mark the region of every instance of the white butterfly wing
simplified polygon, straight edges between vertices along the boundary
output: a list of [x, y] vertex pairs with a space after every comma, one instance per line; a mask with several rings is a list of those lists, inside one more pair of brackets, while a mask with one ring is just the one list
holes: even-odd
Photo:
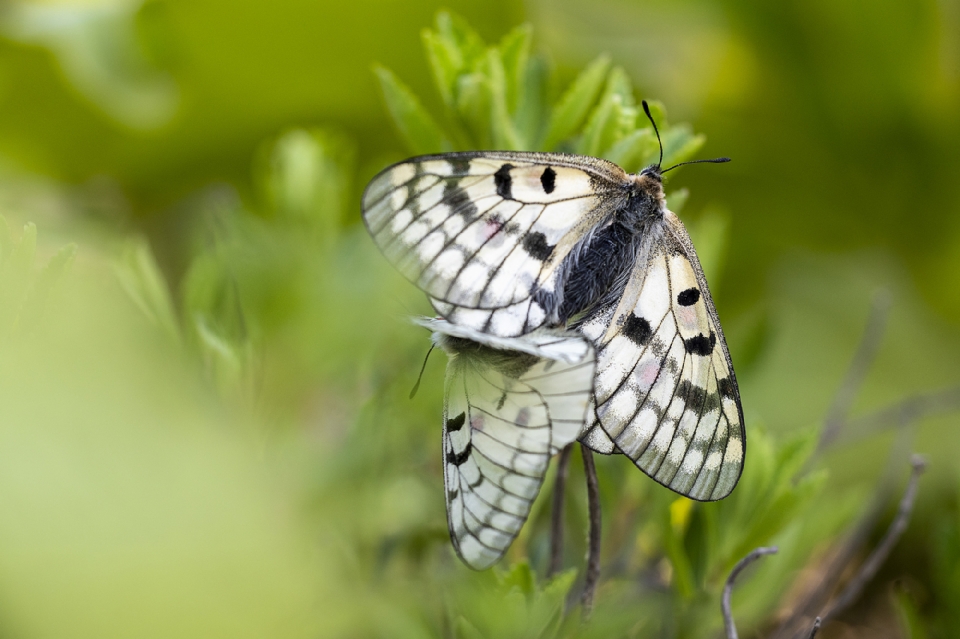
[[739, 393], [730, 358], [701, 267], [682, 223], [668, 211], [660, 237], [650, 237], [646, 254], [639, 260], [618, 306], [606, 308], [583, 323], [579, 329], [598, 346], [598, 363], [595, 388], [599, 425], [620, 451], [632, 459], [639, 468], [663, 485], [692, 498], [707, 501], [721, 499], [730, 493], [740, 477], [745, 450], [745, 437]]
[[473, 152], [419, 157], [391, 166], [376, 176], [367, 187], [362, 200], [363, 217], [373, 239], [387, 258], [409, 279], [429, 295], [438, 313], [455, 324], [498, 336], [511, 337], [527, 333], [549, 321], [556, 310], [554, 302], [559, 264], [577, 243], [620, 203], [627, 176], [618, 166], [600, 159], [562, 154], [495, 152]]
[[506, 338], [484, 333], [475, 329], [461, 326], [439, 317], [414, 317], [411, 321], [437, 334], [460, 338], [496, 349], [530, 354], [539, 357], [575, 364], [595, 359], [592, 346], [589, 342], [573, 332], [555, 329], [541, 329], [520, 338]]
[[[569, 349], [580, 349], [584, 354], [578, 362], [567, 362], [539, 357], [519, 350], [505, 351], [459, 340], [437, 339], [450, 354], [445, 391], [443, 446], [448, 525], [457, 553], [467, 565], [477, 570], [487, 568], [500, 559], [519, 532], [540, 489], [552, 453], [575, 440], [593, 417], [587, 418], [595, 369], [595, 353], [582, 337], [568, 333]], [[528, 341], [526, 336], [515, 341]]]

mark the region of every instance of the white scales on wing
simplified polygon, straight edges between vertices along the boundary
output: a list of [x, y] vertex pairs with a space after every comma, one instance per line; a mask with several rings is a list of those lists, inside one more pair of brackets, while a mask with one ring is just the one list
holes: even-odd
[[471, 333], [444, 320], [423, 318], [416, 321], [433, 331], [434, 340], [449, 356], [443, 417], [443, 448], [448, 524], [457, 552], [466, 564], [479, 570], [490, 566], [500, 558], [519, 532], [540, 489], [551, 455], [577, 439], [592, 418], [591, 401], [596, 360], [594, 348], [576, 332], [543, 329], [519, 338], [491, 338], [483, 333]]
[[517, 336], [556, 322], [557, 279], [565, 256], [621, 201], [626, 174], [613, 163], [559, 154], [505, 153], [453, 154], [415, 158], [386, 169], [372, 180], [363, 197], [364, 221], [381, 251], [404, 275], [429, 295], [438, 314], [456, 324], [503, 337]]
[[[463, 399], [469, 391], [486, 403], [497, 387], [466, 381], [474, 370], [495, 360], [472, 357], [470, 353], [505, 350], [572, 365], [562, 354], [530, 351], [567, 343], [548, 344], [550, 331], [579, 331], [596, 350], [596, 370], [582, 423], [579, 408], [550, 413], [553, 425], [561, 418], [570, 420], [569, 432], [596, 452], [625, 454], [643, 471], [670, 489], [698, 500], [720, 500], [734, 489], [742, 470], [746, 443], [739, 392], [730, 357], [707, 283], [688, 234], [679, 219], [666, 208], [660, 162], [632, 175], [606, 160], [569, 154], [508, 152], [464, 152], [413, 158], [386, 168], [373, 179], [363, 195], [363, 214], [367, 228], [384, 255], [409, 279], [426, 292], [444, 324], [434, 330], [447, 338], [445, 348], [453, 357], [448, 378], [448, 412], [467, 420], [469, 400], [453, 413], [451, 387]], [[539, 487], [547, 453], [558, 448], [555, 438], [549, 446], [528, 431], [516, 470], [537, 469], [520, 492], [525, 499]], [[453, 536], [460, 542], [487, 547], [484, 561], [491, 560], [516, 533], [510, 525], [485, 540]], [[516, 425], [539, 414], [536, 407], [510, 403], [511, 396], [501, 393], [503, 418]], [[468, 522], [483, 522], [463, 511], [460, 532]], [[447, 438], [445, 446], [460, 443], [465, 435]], [[467, 421], [452, 433], [471, 432]]]

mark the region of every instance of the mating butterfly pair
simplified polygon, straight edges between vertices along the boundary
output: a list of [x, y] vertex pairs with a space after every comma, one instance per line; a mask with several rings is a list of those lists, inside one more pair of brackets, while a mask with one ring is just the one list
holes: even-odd
[[520, 530], [543, 481], [551, 455], [577, 439], [599, 453], [623, 453], [654, 480], [692, 499], [708, 501], [727, 497], [739, 479], [746, 447], [739, 393], [727, 347], [699, 261], [683, 224], [666, 206], [659, 163], [633, 175], [602, 159], [565, 154], [509, 152], [469, 152], [417, 157], [386, 168], [368, 184], [362, 202], [365, 224], [378, 247], [402, 274], [427, 293], [440, 318], [416, 320], [433, 331], [434, 341], [450, 356], [445, 387], [443, 446], [448, 523], [454, 544], [465, 564], [481, 570], [499, 560]]

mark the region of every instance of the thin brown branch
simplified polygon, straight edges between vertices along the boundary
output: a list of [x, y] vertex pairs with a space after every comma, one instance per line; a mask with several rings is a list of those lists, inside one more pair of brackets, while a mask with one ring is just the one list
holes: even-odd
[[844, 610], [858, 598], [866, 584], [874, 577], [907, 527], [917, 495], [919, 477], [925, 471], [926, 461], [920, 455], [914, 455], [912, 459], [912, 471], [908, 485], [899, 504], [897, 514], [881, 541], [864, 563], [856, 575], [847, 585], [832, 606], [822, 617], [824, 621], [828, 621]]
[[874, 293], [866, 326], [855, 354], [824, 421], [824, 425], [817, 448], [817, 452], [824, 450], [833, 442], [847, 421], [847, 417], [879, 349], [885, 329], [891, 303], [890, 293], [883, 288]]
[[[792, 615], [784, 621], [773, 635], [774, 639], [795, 639], [808, 637], [810, 619], [827, 605], [830, 596], [841, 577], [867, 539], [874, 528], [883, 510], [883, 504], [887, 502], [889, 491], [882, 487], [878, 491], [873, 504], [857, 524], [853, 532], [824, 570], [818, 587], [807, 595], [801, 603], [797, 605]], [[913, 467], [913, 475], [901, 502], [901, 513], [906, 502], [909, 506], [906, 512], [907, 517], [916, 494], [916, 479], [923, 467], [918, 468], [919, 458], [915, 455], [912, 459]], [[880, 556], [876, 554], [887, 542], [890, 532], [887, 535], [865, 564], [861, 571], [867, 568], [871, 558], [878, 557], [881, 564], [886, 555]], [[837, 612], [836, 605], [828, 612], [820, 617], [825, 622]], [[887, 555], [897, 539], [893, 538], [886, 551]], [[846, 589], [843, 594], [837, 599], [838, 603], [847, 593]], [[897, 538], [903, 532], [901, 527], [897, 533]], [[892, 524], [890, 531], [895, 531]], [[859, 594], [858, 590], [853, 597]]]
[[848, 443], [887, 429], [899, 427], [906, 423], [911, 423], [921, 418], [960, 411], [960, 386], [954, 386], [937, 391], [906, 398], [887, 407], [848, 421], [841, 435], [836, 438], [837, 442]]
[[584, 588], [581, 599], [584, 619], [590, 616], [593, 607], [600, 571], [601, 519], [600, 497], [596, 469], [591, 450], [582, 443], [580, 445], [583, 459], [587, 488], [589, 523], [588, 552]]
[[552, 498], [552, 503], [550, 537], [550, 553], [547, 577], [552, 577], [558, 573], [562, 566], [564, 539], [564, 531], [563, 527], [564, 517], [564, 503], [565, 489], [569, 471], [569, 465], [572, 449], [572, 443], [560, 450], [557, 471]]
[[732, 613], [731, 606], [731, 599], [733, 586], [740, 573], [749, 565], [758, 559], [763, 556], [778, 553], [778, 547], [761, 547], [754, 550], [738, 562], [732, 570], [726, 581], [722, 594], [721, 607], [727, 639], [738, 639], [738, 635]]

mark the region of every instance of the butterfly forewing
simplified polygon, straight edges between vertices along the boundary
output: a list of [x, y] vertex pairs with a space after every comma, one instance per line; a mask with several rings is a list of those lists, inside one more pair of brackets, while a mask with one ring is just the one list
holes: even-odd
[[731, 492], [741, 473], [745, 444], [739, 394], [724, 340], [702, 271], [683, 225], [668, 211], [664, 235], [650, 245], [645, 263], [638, 262], [626, 290], [636, 292], [633, 308], [621, 304], [601, 310], [586, 320], [579, 329], [598, 345], [598, 366], [595, 388], [599, 426], [623, 453], [654, 479], [676, 491], [699, 500], [717, 500]]
[[454, 323], [495, 335], [510, 337], [527, 333], [550, 321], [557, 308], [549, 301], [556, 296], [558, 267], [580, 240], [619, 204], [627, 175], [617, 166], [601, 160], [561, 154], [508, 153], [461, 153], [417, 158], [389, 167], [372, 180], [363, 197], [364, 220], [378, 247], [401, 272], [429, 295], [438, 313]]
[[[445, 392], [443, 443], [448, 522], [456, 550], [466, 564], [475, 569], [487, 568], [500, 558], [518, 534], [539, 491], [552, 453], [579, 437], [587, 420], [595, 363], [594, 351], [583, 338], [569, 332], [564, 338], [534, 334], [513, 340], [522, 350], [505, 350], [459, 337], [449, 340], [442, 331], [447, 327], [442, 320], [432, 325], [440, 334], [438, 341], [450, 355]], [[580, 352], [579, 360], [569, 362], [544, 358], [525, 351], [541, 349], [529, 343], [542, 336], [554, 351]]]
[[[609, 162], [580, 155], [509, 152], [473, 152], [419, 157], [389, 167], [374, 178], [363, 195], [363, 218], [378, 247], [406, 277], [426, 292], [442, 319], [421, 322], [445, 338], [438, 341], [453, 357], [448, 372], [444, 443], [451, 533], [465, 562], [478, 568], [496, 561], [516, 534], [541, 483], [548, 455], [576, 437], [599, 453], [623, 452], [656, 481], [696, 500], [716, 500], [728, 495], [738, 481], [746, 447], [739, 393], [720, 325], [697, 257], [681, 222], [666, 209], [659, 164], [631, 176]], [[589, 342], [570, 340], [563, 326], [576, 327]], [[585, 369], [594, 367], [591, 395], [584, 390]], [[528, 379], [523, 375], [540, 367], [544, 376]], [[549, 426], [531, 426], [541, 414]]]

